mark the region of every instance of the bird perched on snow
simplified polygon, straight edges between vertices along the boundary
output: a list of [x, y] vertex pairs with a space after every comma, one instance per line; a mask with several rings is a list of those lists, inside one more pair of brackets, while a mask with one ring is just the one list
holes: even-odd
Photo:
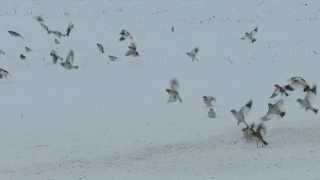
[[180, 86], [178, 80], [175, 78], [171, 80], [170, 83], [170, 89], [166, 89], [167, 94], [168, 92], [169, 98], [167, 102], [168, 102], [168, 103], [180, 101], [178, 102], [182, 103], [182, 100], [179, 94], [178, 89]]
[[289, 96], [288, 92], [286, 91], [294, 91], [293, 87], [290, 85], [281, 86], [278, 84], [276, 84], [274, 85], [275, 89], [274, 91], [270, 97], [271, 98], [273, 98], [279, 95], [279, 94], [287, 96]]
[[208, 117], [211, 118], [216, 118], [216, 114], [213, 108], [210, 108], [208, 112]]
[[212, 107], [213, 106], [212, 102], [217, 100], [216, 99], [216, 98], [212, 96], [203, 96], [203, 102], [205, 103], [206, 107]]
[[198, 61], [200, 60], [196, 57], [197, 53], [198, 55], [199, 49], [200, 48], [196, 47], [191, 50], [191, 51], [186, 53], [188, 57], [189, 56], [192, 60], [192, 63], [194, 61]]
[[139, 54], [137, 50], [137, 47], [135, 43], [131, 43], [128, 47], [128, 51], [126, 52], [125, 56], [131, 56], [135, 57], [139, 56]]
[[3, 79], [8, 77], [9, 73], [8, 71], [2, 68], [0, 68], [0, 79]]
[[254, 36], [256, 35], [258, 31], [258, 27], [254, 28], [252, 31], [248, 32], [245, 32], [244, 36], [239, 39], [243, 40], [248, 40], [252, 43], [256, 42], [256, 38]]
[[281, 99], [279, 100], [275, 103], [274, 104], [270, 103], [268, 105], [268, 110], [266, 114], [262, 117], [262, 120], [265, 121], [272, 120], [270, 119], [274, 116], [280, 116], [282, 118], [285, 116], [286, 112], [282, 110], [282, 107], [284, 103], [284, 101], [285, 100]]
[[73, 64], [74, 60], [74, 51], [72, 50], [70, 50], [69, 53], [68, 53], [66, 58], [65, 61], [60, 63], [60, 65], [66, 69], [70, 70], [72, 69], [76, 69], [80, 68], [78, 66]]
[[314, 112], [316, 114], [318, 113], [318, 109], [314, 107], [313, 108], [312, 101], [314, 98], [317, 92], [316, 90], [316, 86], [314, 85], [313, 87], [306, 90], [306, 94], [304, 98], [305, 99], [298, 98], [297, 101], [306, 111], [310, 110]]
[[262, 134], [265, 134], [266, 132], [266, 128], [264, 124], [262, 123], [258, 124], [258, 126], [254, 126], [256, 125], [253, 123], [249, 126], [249, 125], [242, 129], [243, 134], [246, 140], [249, 141], [256, 141], [257, 147], [259, 146], [259, 143], [262, 143], [262, 148], [264, 145], [268, 145], [269, 143], [264, 139]]
[[239, 127], [240, 123], [244, 123], [246, 127], [247, 126], [248, 126], [247, 122], [245, 121], [245, 117], [249, 112], [252, 108], [253, 102], [252, 100], [249, 100], [245, 105], [241, 107], [239, 111], [237, 111], [234, 109], [233, 109], [230, 111], [233, 115], [237, 121], [237, 124]]

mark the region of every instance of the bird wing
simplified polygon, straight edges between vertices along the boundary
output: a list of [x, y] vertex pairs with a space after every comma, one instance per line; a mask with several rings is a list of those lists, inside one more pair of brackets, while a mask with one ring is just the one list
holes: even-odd
[[249, 100], [245, 105], [240, 108], [239, 114], [243, 114], [244, 117], [247, 116], [251, 109], [252, 104], [252, 100]]
[[103, 48], [102, 44], [98, 43], [96, 44], [98, 48], [101, 53], [104, 53], [104, 46]]
[[118, 59], [118, 57], [110, 55], [108, 55], [110, 61], [114, 61]]
[[71, 32], [71, 31], [74, 27], [75, 26], [71, 23], [70, 23], [67, 28], [66, 34], [64, 35], [69, 36]]
[[245, 124], [246, 128], [247, 127], [249, 126], [247, 122], [245, 121], [245, 117], [243, 113], [239, 112], [238, 112], [236, 116], [238, 117], [236, 117], [237, 121], [237, 123], [238, 127], [241, 123]]
[[316, 95], [312, 92], [310, 91], [308, 91], [305, 96], [304, 100], [305, 100], [310, 103], [314, 102], [315, 100]]
[[279, 93], [279, 89], [277, 87], [273, 92], [271, 96], [268, 98], [273, 98], [277, 96]]
[[43, 23], [40, 23], [41, 27], [44, 29], [46, 29], [44, 30], [48, 33], [50, 33], [50, 31], [48, 27], [48, 26]]
[[289, 84], [284, 86], [285, 89], [290, 91], [294, 91], [294, 88]]
[[74, 51], [72, 50], [70, 50], [66, 58], [66, 62], [70, 64], [73, 64], [74, 58]]
[[8, 32], [11, 36], [16, 37], [18, 37], [23, 38], [21, 34], [17, 32], [9, 30]]
[[128, 47], [128, 48], [134, 50], [135, 52], [137, 48], [135, 43], [131, 43]]

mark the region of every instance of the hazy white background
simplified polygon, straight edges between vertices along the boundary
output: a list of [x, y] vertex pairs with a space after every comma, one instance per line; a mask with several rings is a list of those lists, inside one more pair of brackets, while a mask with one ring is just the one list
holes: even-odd
[[[7, 54], [0, 56], [0, 67], [7, 69], [12, 74], [9, 79], [0, 81], [0, 180], [99, 180], [104, 179], [125, 180], [164, 179], [168, 180], [223, 179], [319, 179], [320, 161], [319, 127], [320, 123], [319, 116], [303, 111], [296, 102], [296, 98], [304, 96], [300, 93], [293, 93], [286, 101], [287, 116], [282, 120], [274, 120], [267, 123], [268, 132], [266, 138], [270, 145], [262, 149], [244, 141], [240, 130], [229, 111], [233, 108], [240, 108], [249, 98], [255, 101], [248, 122], [259, 121], [266, 111], [274, 83], [285, 83], [290, 76], [300, 75], [312, 83], [319, 84], [320, 50], [318, 38], [319, 34], [320, 2], [315, 0], [247, 0], [243, 1], [229, 0], [111, 0], [107, 1], [99, 0], [2, 0], [0, 8], [0, 48]], [[53, 37], [46, 34], [34, 18], [39, 15], [43, 16], [47, 25], [52, 29], [64, 31], [70, 21], [76, 26], [70, 37], [61, 39], [61, 45], [54, 45]], [[64, 58], [70, 48], [75, 51], [75, 64], [79, 65], [79, 70], [68, 71], [57, 65], [53, 65], [49, 53], [54, 48]], [[130, 41], [118, 42], [120, 29], [127, 29], [133, 36], [141, 56], [137, 58], [124, 56]], [[181, 85], [180, 93], [184, 103], [168, 104], [166, 90], [172, 77], [178, 78]], [[201, 100], [202, 95], [211, 95], [217, 98], [216, 109], [218, 119], [207, 119], [207, 110]], [[240, 39], [244, 32], [250, 31], [258, 26], [257, 41], [254, 45]], [[184, 54], [196, 46], [200, 47], [199, 62], [193, 62]], [[30, 46], [34, 51], [26, 54], [27, 58], [24, 62], [19, 59], [20, 53], [24, 53], [24, 46]], [[24, 39], [14, 38], [7, 34], [8, 29], [22, 33]], [[106, 54], [101, 56], [96, 47], [98, 42], [104, 45]], [[109, 62], [107, 54], [121, 57], [118, 62]], [[176, 32], [170, 32], [173, 25]]]

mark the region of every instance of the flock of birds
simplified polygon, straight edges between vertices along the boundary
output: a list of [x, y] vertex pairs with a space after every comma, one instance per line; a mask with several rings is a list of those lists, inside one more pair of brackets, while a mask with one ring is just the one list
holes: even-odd
[[[46, 34], [54, 36], [54, 43], [57, 45], [61, 44], [61, 38], [69, 37], [72, 31], [75, 27], [73, 23], [69, 23], [67, 27], [65, 32], [60, 31], [58, 30], [50, 29], [42, 16], [34, 17]], [[79, 69], [79, 66], [74, 64], [74, 50], [70, 49], [67, 54], [65, 58], [58, 54], [57, 49], [52, 49], [49, 55], [52, 59], [52, 63], [61, 65], [64, 68], [68, 70]], [[133, 42], [133, 36], [126, 30], [124, 29], [120, 31], [120, 35], [119, 42], [125, 41], [129, 39], [131, 41], [128, 46], [128, 50], [126, 51], [125, 56], [129, 56], [136, 57], [140, 56], [137, 46], [135, 42]], [[24, 37], [21, 33], [11, 30], [7, 31], [11, 37], [24, 39]], [[6, 70], [0, 67], [0, 79], [7, 78], [10, 73]], [[101, 54], [105, 54], [104, 48], [102, 44], [98, 42], [96, 45], [98, 50]], [[116, 61], [120, 58], [112, 55], [108, 55], [109, 60], [112, 62]], [[19, 56], [21, 60], [25, 60], [28, 56], [22, 52]], [[24, 51], [27, 53], [32, 52], [31, 48], [25, 45]], [[7, 53], [0, 49], [0, 55], [4, 55]]]
[[[281, 98], [274, 103], [268, 103], [268, 112], [261, 118], [261, 122], [257, 125], [254, 123], [248, 124], [246, 121], [246, 117], [252, 108], [253, 104], [251, 99], [238, 110], [233, 109], [230, 111], [237, 121], [237, 125], [243, 124], [245, 126], [242, 130], [244, 136], [247, 141], [255, 140], [257, 144], [268, 145], [268, 142], [262, 137], [266, 132], [266, 127], [264, 122], [268, 121], [277, 116], [278, 117], [282, 118], [287, 114], [283, 109], [284, 99]], [[291, 77], [289, 84], [282, 86], [278, 84], [274, 85], [274, 91], [270, 97], [271, 99], [280, 96], [289, 96], [289, 91], [294, 91], [300, 88], [305, 94], [305, 98], [298, 98], [296, 101], [307, 111], [311, 111], [316, 114], [318, 113], [318, 109], [312, 105], [312, 98], [317, 94], [316, 85], [310, 86], [304, 78], [300, 77]], [[64, 68], [68, 70], [80, 68], [79, 66], [74, 64], [74, 52], [71, 48], [64, 59], [54, 48], [49, 54], [51, 56], [53, 64], [59, 64]], [[44, 20], [41, 16], [37, 16], [36, 20], [47, 34], [55, 36], [54, 41], [56, 45], [60, 44], [60, 39], [64, 37], [69, 37], [75, 26], [71, 23], [69, 24], [65, 32], [50, 29], [46, 24]], [[140, 56], [136, 43], [133, 42], [133, 37], [129, 31], [122, 29], [120, 32], [119, 42], [130, 40], [125, 56], [129, 56], [136, 57]], [[170, 87], [166, 91], [169, 96], [168, 103], [178, 102], [182, 103], [183, 101], [179, 93], [180, 84], [176, 78], [175, 78], [170, 81]], [[216, 98], [212, 96], [203, 96], [202, 98], [205, 105], [208, 110], [208, 118], [216, 118], [216, 114], [213, 103], [216, 102]], [[245, 34], [239, 39], [243, 40], [247, 40], [251, 43], [255, 43], [257, 39], [255, 37], [258, 31], [258, 27], [256, 27], [251, 31], [243, 33]], [[195, 47], [185, 54], [193, 61], [199, 61], [198, 57], [199, 47]], [[6, 78], [10, 75], [8, 71], [0, 67], [0, 79]], [[15, 31], [9, 30], [8, 33], [15, 38], [24, 38], [21, 34]], [[105, 54], [104, 46], [100, 43], [96, 43], [97, 49], [101, 54]], [[111, 55], [108, 55], [110, 62], [117, 61], [119, 57]], [[24, 51], [27, 53], [32, 51], [32, 49], [25, 45]], [[19, 57], [23, 60], [26, 59], [26, 55], [22, 53]], [[2, 50], [0, 50], [0, 54], [4, 55], [6, 53]], [[174, 32], [174, 27], [172, 26], [170, 31]]]
[[[319, 110], [313, 106], [313, 98], [317, 95], [317, 89], [316, 85], [311, 85], [303, 78], [299, 76], [295, 76], [290, 78], [288, 84], [282, 86], [278, 84], [274, 84], [274, 90], [269, 98], [272, 99], [277, 97], [281, 97], [274, 103], [268, 103], [268, 109], [265, 115], [260, 118], [260, 122], [256, 125], [255, 123], [247, 124], [246, 118], [248, 114], [251, 110], [253, 105], [253, 100], [250, 100], [241, 106], [239, 110], [231, 109], [230, 111], [233, 116], [237, 121], [237, 125], [243, 124], [245, 126], [242, 131], [244, 138], [248, 141], [255, 141], [258, 148], [260, 143], [262, 146], [268, 145], [268, 142], [264, 138], [264, 134], [266, 134], [266, 127], [265, 122], [277, 117], [282, 118], [286, 115], [286, 111], [284, 109], [284, 101], [283, 97], [289, 96], [289, 91], [301, 90], [305, 94], [304, 98], [299, 98], [295, 101], [306, 111], [310, 111], [317, 115]], [[178, 80], [175, 78], [170, 81], [170, 88], [166, 89], [169, 96], [167, 103], [179, 102], [181, 103], [183, 102], [178, 90], [180, 86]], [[203, 102], [208, 109], [208, 118], [216, 118], [216, 114], [213, 107], [214, 107], [213, 102], [216, 102], [216, 98], [212, 96], [202, 96]]]

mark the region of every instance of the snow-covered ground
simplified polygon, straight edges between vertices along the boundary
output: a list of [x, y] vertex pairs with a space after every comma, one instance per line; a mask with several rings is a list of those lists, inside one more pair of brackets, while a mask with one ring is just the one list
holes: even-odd
[[[248, 122], [258, 122], [267, 110], [274, 83], [284, 84], [289, 77], [298, 75], [315, 84], [319, 84], [320, 50], [318, 38], [320, 23], [320, 0], [247, 0], [243, 1], [231, 0], [107, 0], [2, 0], [0, 8], [0, 48], [7, 53], [0, 56], [0, 67], [10, 71], [10, 78], [0, 80], [0, 143], [0, 180], [99, 180], [103, 179], [126, 180], [145, 180], [246, 179], [320, 179], [320, 116], [304, 111], [296, 102], [296, 98], [303, 97], [303, 93], [293, 92], [285, 101], [287, 114], [284, 119], [274, 119], [266, 123], [267, 129], [266, 139], [270, 144], [264, 148], [257, 148], [255, 143], [248, 143], [242, 138], [241, 130], [230, 112], [233, 107], [237, 109], [250, 99], [253, 99], [253, 109], [248, 118]], [[65, 70], [59, 65], [54, 65], [49, 54], [53, 48], [64, 58], [71, 48], [75, 53], [75, 64], [80, 65], [78, 70]], [[50, 28], [63, 31], [71, 21], [75, 27], [69, 37], [61, 38], [61, 45], [54, 44], [54, 36], [46, 33], [35, 19], [40, 14]], [[180, 93], [184, 103], [167, 104], [166, 91], [172, 78], [177, 78], [181, 85]], [[130, 40], [118, 42], [120, 29], [127, 29], [132, 35], [141, 57], [125, 57]], [[217, 97], [216, 109], [218, 118], [214, 119], [207, 118], [207, 109], [200, 98], [206, 94]], [[259, 28], [254, 44], [240, 39], [246, 31], [251, 31], [255, 27]], [[199, 62], [193, 62], [185, 53], [195, 47], [199, 47]], [[24, 39], [10, 36], [8, 30], [19, 32]], [[96, 43], [102, 43], [106, 53], [102, 55], [96, 47]], [[113, 63], [108, 60], [108, 55], [118, 56], [119, 60]], [[32, 48], [32, 52], [24, 53], [24, 46]], [[26, 60], [19, 60], [20, 52], [27, 56]], [[172, 25], [176, 31], [171, 32]], [[320, 107], [316, 101], [315, 106]]]

